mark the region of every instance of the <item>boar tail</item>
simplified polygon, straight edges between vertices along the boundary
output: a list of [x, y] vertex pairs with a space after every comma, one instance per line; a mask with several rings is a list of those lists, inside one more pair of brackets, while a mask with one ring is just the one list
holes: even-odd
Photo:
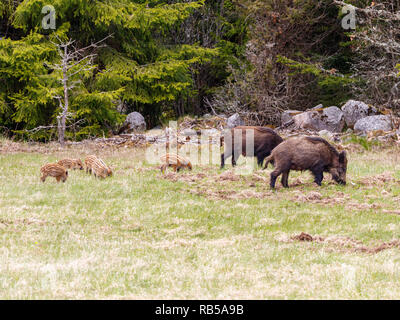
[[269, 163], [272, 163], [273, 159], [273, 156], [272, 155], [268, 156], [265, 160], [265, 164], [263, 170], [265, 170], [268, 166]]

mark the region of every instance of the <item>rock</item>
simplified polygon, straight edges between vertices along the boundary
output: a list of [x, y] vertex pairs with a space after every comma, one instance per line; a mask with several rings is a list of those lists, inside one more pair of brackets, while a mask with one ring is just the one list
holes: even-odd
[[342, 132], [344, 125], [344, 118], [343, 113], [338, 107], [333, 106], [323, 109], [322, 111], [312, 110], [304, 112], [293, 117], [294, 122], [297, 128], [310, 130], [318, 132], [322, 130], [327, 130], [331, 132]]
[[361, 119], [356, 122], [354, 126], [354, 130], [357, 132], [366, 133], [372, 131], [380, 130], [385, 131], [389, 131], [393, 129], [392, 126], [391, 119], [389, 116], [385, 115], [376, 115], [374, 116], [368, 116]]
[[368, 105], [360, 101], [350, 100], [346, 102], [346, 103], [342, 108], [342, 110], [344, 114], [345, 124], [346, 122], [347, 127], [352, 128], [354, 127], [357, 121], [368, 116], [377, 114], [377, 109]]
[[295, 110], [287, 110], [283, 112], [281, 116], [281, 125], [285, 125], [285, 124], [290, 122], [295, 115], [302, 113], [301, 111]]
[[196, 136], [197, 134], [196, 130], [188, 128], [185, 129], [180, 133], [184, 136]]
[[296, 127], [300, 129], [308, 129], [314, 131], [318, 131], [323, 130], [321, 123], [320, 114], [316, 111], [307, 111], [294, 116], [293, 117], [294, 122]]
[[213, 116], [211, 114], [207, 113], [208, 114], [205, 114], [204, 113], [203, 118], [208, 119], [206, 118], [210, 118]]
[[212, 129], [205, 129], [201, 130], [201, 134], [207, 136], [218, 136], [222, 133], [220, 131], [214, 128], [210, 128]]
[[235, 113], [227, 119], [227, 127], [229, 128], [233, 128], [237, 126], [244, 125], [244, 123], [239, 114], [237, 113]]
[[343, 130], [345, 122], [344, 115], [342, 111], [342, 110], [335, 106], [330, 106], [332, 107], [325, 108], [323, 109], [322, 114], [322, 121], [326, 127], [326, 130], [328, 130], [332, 132], [340, 132]]
[[140, 113], [136, 112], [131, 112], [133, 113], [128, 114], [123, 126], [125, 132], [132, 132], [132, 131], [136, 132], [145, 131], [146, 129], [146, 123], [144, 118]]

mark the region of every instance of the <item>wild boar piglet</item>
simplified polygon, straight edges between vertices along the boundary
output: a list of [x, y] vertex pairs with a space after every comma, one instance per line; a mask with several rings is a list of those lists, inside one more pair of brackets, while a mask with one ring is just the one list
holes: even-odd
[[57, 162], [57, 163], [67, 169], [76, 169], [83, 170], [83, 164], [81, 160], [79, 159], [63, 159], [58, 161]]
[[68, 171], [62, 166], [56, 163], [51, 163], [45, 165], [41, 167], [40, 171], [42, 175], [41, 174], [41, 178], [40, 178], [42, 182], [45, 182], [46, 178], [49, 176], [56, 178], [57, 182], [61, 181], [64, 182], [67, 180], [68, 176]]
[[161, 172], [165, 171], [167, 167], [172, 167], [176, 173], [177, 170], [179, 173], [180, 169], [187, 168], [192, 171], [192, 165], [190, 161], [182, 156], [181, 156], [177, 154], [168, 153], [160, 157], [162, 164], [160, 168]]

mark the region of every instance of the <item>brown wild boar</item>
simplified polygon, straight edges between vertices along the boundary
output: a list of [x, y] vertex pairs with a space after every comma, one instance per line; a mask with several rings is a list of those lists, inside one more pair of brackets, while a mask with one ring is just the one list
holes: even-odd
[[[225, 142], [225, 149], [223, 154], [221, 154], [221, 168], [223, 168], [225, 164], [225, 159], [232, 157], [232, 166], [236, 166], [236, 162], [240, 155], [246, 156], [246, 130], [254, 130], [254, 150], [253, 154], [257, 159], [258, 166], [262, 166], [263, 162], [266, 157], [270, 155], [272, 150], [284, 140], [272, 129], [266, 127], [254, 126], [238, 126], [230, 130], [231, 139], [228, 139], [226, 135], [224, 138]], [[235, 133], [240, 135], [241, 131], [241, 141], [235, 141]]]
[[57, 164], [59, 164], [65, 168], [68, 169], [76, 169], [83, 170], [83, 164], [81, 160], [79, 159], [62, 159], [57, 162]]
[[167, 167], [172, 167], [176, 173], [177, 170], [178, 172], [183, 168], [187, 168], [192, 171], [192, 165], [190, 161], [180, 155], [168, 153], [160, 157], [161, 162], [163, 163], [160, 168], [161, 172], [165, 171]]
[[97, 161], [97, 157], [94, 155], [90, 155], [86, 157], [84, 161], [86, 169], [86, 173], [90, 173], [91, 175], [92, 171], [92, 166], [95, 161]]
[[58, 183], [61, 179], [64, 183], [67, 179], [68, 175], [68, 171], [62, 166], [56, 163], [51, 163], [43, 166], [42, 166], [40, 170], [42, 175], [40, 179], [41, 179], [42, 182], [46, 182], [45, 181], [48, 176], [55, 177]]
[[273, 150], [270, 156], [266, 160], [264, 170], [268, 165], [268, 163], [273, 163], [275, 167], [270, 176], [270, 187], [274, 189], [277, 177], [282, 174], [281, 182], [284, 187], [288, 187], [288, 178], [290, 170], [310, 170], [314, 176], [314, 181], [320, 186], [323, 179], [323, 172], [329, 172], [337, 183], [346, 185], [347, 158], [346, 151], [339, 152], [330, 144], [325, 140], [319, 137], [293, 137], [283, 142]]
[[112, 176], [112, 172], [110, 168], [100, 159], [94, 155], [89, 155], [91, 156], [86, 157], [85, 162], [86, 169], [86, 173], [93, 173], [95, 177], [105, 178], [108, 176]]

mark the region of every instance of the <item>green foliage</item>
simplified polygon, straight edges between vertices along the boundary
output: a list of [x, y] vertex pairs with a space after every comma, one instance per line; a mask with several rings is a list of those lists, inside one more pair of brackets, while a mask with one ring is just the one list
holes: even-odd
[[317, 89], [318, 91], [319, 102], [325, 105], [340, 105], [350, 98], [350, 85], [356, 81], [348, 75], [338, 74], [336, 69], [331, 70], [327, 70], [317, 64], [313, 64], [311, 61], [307, 63], [300, 62], [278, 55], [276, 61], [288, 67], [292, 71], [288, 75], [294, 76], [298, 74], [307, 74], [312, 75], [318, 88], [315, 88], [313, 83], [310, 83], [311, 87], [310, 89], [313, 90]]
[[[213, 34], [213, 46], [206, 46], [202, 41], [196, 42], [180, 41], [178, 34], [185, 34], [185, 20], [194, 18], [203, 7], [211, 8], [214, 4], [203, 1], [167, 1], [113, 0], [88, 1], [83, 0], [25, 0], [15, 6], [13, 1], [2, 2], [0, 6], [0, 18], [5, 16], [9, 27], [17, 29], [24, 34], [16, 39], [8, 38], [0, 43], [0, 83], [5, 83], [0, 88], [0, 124], [8, 127], [19, 133], [40, 126], [55, 125], [57, 116], [60, 110], [55, 95], [61, 95], [60, 72], [50, 67], [60, 61], [55, 47], [50, 41], [57, 42], [56, 35], [63, 40], [71, 39], [76, 41], [77, 47], [84, 47], [96, 42], [112, 34], [106, 41], [106, 46], [97, 48], [96, 69], [76, 76], [82, 83], [70, 92], [72, 117], [69, 124], [84, 119], [86, 123], [73, 134], [76, 138], [110, 131], [123, 121], [124, 116], [117, 112], [116, 107], [120, 100], [129, 106], [129, 111], [137, 110], [154, 118], [169, 110], [182, 97], [190, 98], [198, 94], [198, 82], [193, 81], [205, 65], [214, 66], [208, 72], [211, 76], [209, 81], [211, 86], [225, 78], [228, 74], [223, 71], [228, 61], [234, 61], [233, 56], [239, 54], [240, 48], [229, 40], [235, 40], [244, 29], [242, 24], [236, 31], [235, 18], [232, 24], [223, 19], [223, 13], [219, 16], [226, 31], [220, 34]], [[41, 24], [43, 19], [42, 8], [47, 5], [51, 5], [55, 7], [57, 30], [43, 30]], [[3, 28], [0, 23], [0, 35]]]
[[374, 146], [378, 146], [382, 144], [380, 142], [376, 140], [372, 140], [370, 141], [365, 137], [353, 134], [348, 138], [347, 138], [345, 142], [348, 143], [352, 143], [361, 145], [366, 151], [371, 151]]
[[36, 33], [31, 33], [26, 37], [18, 41], [14, 41], [7, 39], [0, 41], [0, 78], [3, 84], [0, 88], [1, 105], [0, 112], [0, 118], [5, 126], [13, 122], [19, 124], [29, 129], [39, 124], [48, 122], [51, 118], [54, 110], [54, 103], [51, 94], [50, 85], [56, 81], [47, 75], [48, 71], [43, 62], [53, 59], [55, 55], [55, 51], [49, 42], [46, 41], [44, 37]]

